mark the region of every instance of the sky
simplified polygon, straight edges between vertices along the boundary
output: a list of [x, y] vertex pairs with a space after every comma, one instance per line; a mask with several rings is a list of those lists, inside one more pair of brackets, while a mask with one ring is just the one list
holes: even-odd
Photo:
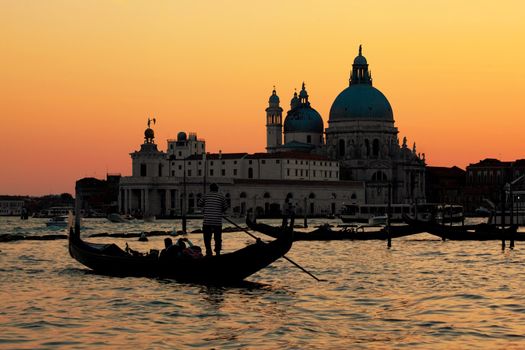
[[139, 149], [148, 117], [158, 119], [154, 129], [159, 149], [166, 150], [166, 139], [175, 138], [179, 131], [194, 132], [206, 140], [207, 150], [213, 152], [260, 152], [265, 150], [265, 109], [274, 84], [286, 112], [295, 88], [305, 81], [312, 106], [322, 115], [326, 128], [330, 107], [336, 96], [347, 86], [352, 63], [361, 43], [374, 79], [374, 86], [384, 93], [392, 106], [400, 138], [407, 137], [410, 147], [415, 140], [418, 152], [425, 152], [428, 165], [463, 167], [488, 157], [510, 160], [524, 158], [525, 112], [521, 105], [525, 97], [525, 2], [516, 0], [499, 2], [479, 0], [403, 1], [384, 0], [348, 1], [196, 1], [58, 0], [52, 1], [0, 0], [0, 175], [0, 194], [38, 195], [73, 191], [75, 180], [84, 177], [105, 178], [106, 173], [131, 174], [130, 152]]

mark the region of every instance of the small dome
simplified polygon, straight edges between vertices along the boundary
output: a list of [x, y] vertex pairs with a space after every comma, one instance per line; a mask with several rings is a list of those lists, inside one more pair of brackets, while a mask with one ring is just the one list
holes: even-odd
[[147, 128], [144, 133], [146, 139], [153, 139], [154, 137], [154, 133], [153, 129], [149, 128]]
[[177, 135], [177, 141], [185, 141], [187, 140], [187, 136], [186, 133], [181, 131]]
[[277, 94], [276, 95], [276, 91], [275, 88], [272, 92], [272, 94], [269, 99], [269, 103], [273, 103], [277, 104], [281, 101], [280, 100]]
[[284, 122], [284, 132], [287, 133], [299, 132], [306, 133], [318, 133], [322, 134], [324, 130], [323, 122], [322, 118], [318, 112], [314, 109], [308, 106], [304, 105], [289, 111], [287, 116]]
[[358, 65], [367, 65], [367, 61], [365, 57], [361, 55], [359, 55], [355, 57], [354, 62], [353, 64]]
[[358, 84], [350, 86], [344, 90], [337, 96], [332, 105], [330, 110], [329, 121], [344, 120], [371, 120], [394, 121], [392, 108], [386, 97], [377, 89], [370, 85], [364, 84]]

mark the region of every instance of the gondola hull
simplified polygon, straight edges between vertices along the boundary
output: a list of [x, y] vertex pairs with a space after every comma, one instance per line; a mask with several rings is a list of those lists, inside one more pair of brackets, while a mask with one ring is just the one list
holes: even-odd
[[518, 226], [514, 225], [503, 229], [487, 224], [483, 224], [463, 226], [452, 226], [444, 225], [433, 222], [429, 222], [418, 220], [405, 216], [404, 219], [406, 223], [413, 227], [446, 240], [473, 240], [477, 241], [500, 240], [504, 240], [525, 241], [525, 233], [517, 232]]
[[[329, 228], [321, 227], [310, 232], [304, 232], [294, 231], [294, 241], [318, 241], [341, 240], [385, 240], [389, 238], [397, 238], [424, 232], [412, 226], [404, 225], [406, 226], [391, 226], [389, 231], [384, 228], [374, 231], [366, 231], [332, 230]], [[248, 227], [252, 230], [257, 231], [274, 238], [277, 238], [283, 235], [283, 230], [279, 227], [274, 227], [266, 224], [256, 223], [247, 218], [246, 222]]]
[[237, 283], [267, 266], [286, 254], [292, 246], [293, 234], [290, 229], [287, 234], [272, 242], [266, 243], [259, 241], [234, 252], [223, 254], [219, 256], [196, 258], [169, 256], [160, 258], [156, 255], [144, 256], [131, 256], [113, 244], [97, 244], [85, 242], [75, 233], [70, 233], [69, 240], [69, 251], [71, 256], [79, 262], [97, 273], [118, 276], [136, 276], [169, 278], [184, 282], [193, 282], [209, 284], [232, 284]]

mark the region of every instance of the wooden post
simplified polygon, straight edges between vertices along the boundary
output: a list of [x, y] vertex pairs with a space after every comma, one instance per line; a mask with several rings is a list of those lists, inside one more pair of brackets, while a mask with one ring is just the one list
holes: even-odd
[[388, 199], [387, 212], [387, 216], [386, 227], [388, 239], [387, 240], [387, 248], [390, 249], [392, 245], [390, 231], [391, 231], [390, 228], [391, 208], [391, 184], [389, 181], [388, 190]]
[[186, 211], [187, 202], [186, 187], [186, 158], [184, 158], [183, 163], [183, 204], [181, 208], [182, 212], [182, 230], [184, 234], [187, 233]]
[[307, 197], [305, 197], [304, 200], [304, 228], [307, 228], [308, 227], [307, 220], [307, 209], [308, 211], [307, 204]]

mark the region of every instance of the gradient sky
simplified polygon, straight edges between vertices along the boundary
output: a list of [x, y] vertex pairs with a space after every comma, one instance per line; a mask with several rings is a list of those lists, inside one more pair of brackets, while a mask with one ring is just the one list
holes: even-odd
[[331, 102], [347, 85], [352, 62], [361, 43], [374, 78], [374, 85], [386, 95], [392, 106], [400, 137], [407, 136], [410, 145], [416, 140], [418, 151], [424, 152], [430, 165], [463, 167], [486, 157], [496, 157], [506, 161], [524, 157], [525, 112], [522, 106], [525, 100], [525, 1], [513, 1], [303, 1], [94, 1], [48, 1], [2, 0], [0, 4], [0, 119], [2, 126], [0, 162], [0, 194], [35, 194], [73, 192], [75, 179], [87, 176], [104, 178], [106, 172], [130, 174], [131, 164], [129, 153], [139, 148], [148, 117], [157, 117], [156, 140], [162, 150], [166, 148], [166, 139], [175, 137], [180, 130], [197, 132], [199, 137], [206, 139], [208, 152], [265, 151], [265, 107], [274, 84], [286, 111], [294, 90], [305, 80], [312, 105], [323, 117], [326, 126]]

